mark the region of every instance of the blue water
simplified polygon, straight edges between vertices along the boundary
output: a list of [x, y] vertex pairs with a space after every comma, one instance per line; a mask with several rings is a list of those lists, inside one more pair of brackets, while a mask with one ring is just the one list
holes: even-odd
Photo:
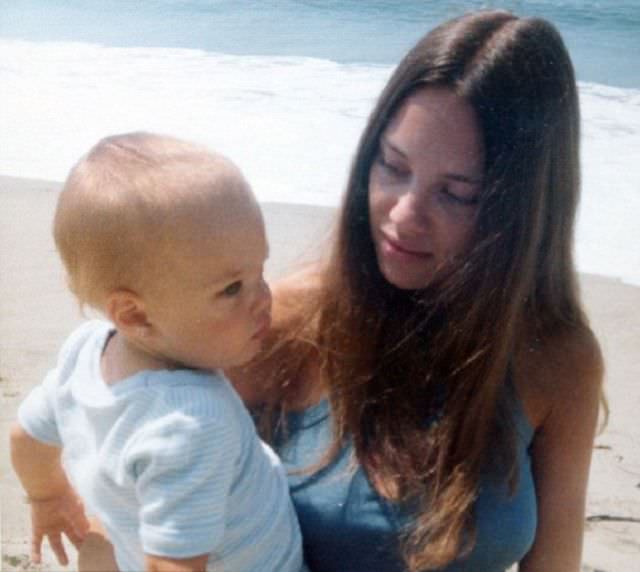
[[309, 56], [340, 62], [394, 64], [418, 38], [438, 22], [469, 10], [485, 7], [509, 9], [521, 15], [543, 16], [555, 23], [563, 35], [572, 55], [579, 80], [615, 86], [640, 88], [640, 0], [545, 0], [484, 2], [469, 0], [453, 1], [381, 0], [149, 0], [145, 1], [103, 0], [1, 0], [0, 5], [0, 37], [39, 41], [82, 41], [110, 46], [183, 47], [236, 55]]
[[242, 168], [260, 200], [325, 205], [339, 204], [354, 149], [377, 97], [399, 59], [425, 32], [443, 20], [481, 6], [508, 8], [519, 14], [543, 16], [555, 23], [563, 34], [576, 65], [581, 103], [582, 174], [583, 187], [576, 234], [576, 258], [580, 271], [609, 275], [640, 285], [640, 111], [640, 0], [423, 1], [309, 0], [0, 0], [0, 174], [62, 181], [77, 158], [104, 135], [137, 130], [157, 131], [200, 142], [234, 159]]

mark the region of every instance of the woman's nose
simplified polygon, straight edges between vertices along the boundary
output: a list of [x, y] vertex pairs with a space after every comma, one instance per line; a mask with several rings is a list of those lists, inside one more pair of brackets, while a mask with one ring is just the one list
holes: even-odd
[[428, 227], [429, 209], [427, 198], [414, 190], [407, 190], [400, 195], [392, 206], [389, 213], [389, 218], [393, 222], [400, 233], [407, 234], [416, 234], [422, 232]]

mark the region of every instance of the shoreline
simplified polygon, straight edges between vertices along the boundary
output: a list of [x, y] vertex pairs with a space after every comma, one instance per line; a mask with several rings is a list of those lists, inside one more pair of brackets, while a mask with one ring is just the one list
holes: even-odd
[[[609, 424], [596, 440], [589, 483], [583, 571], [627, 572], [640, 560], [640, 423], [636, 419], [640, 406], [640, 288], [605, 276], [579, 274], [584, 304], [604, 353], [606, 366], [605, 390], [610, 406]], [[3, 406], [0, 420], [4, 436], [15, 416], [16, 407], [27, 391], [39, 382], [54, 362], [60, 343], [83, 316], [65, 285], [64, 276], [50, 234], [50, 227], [60, 183], [0, 175], [0, 402]], [[326, 243], [335, 209], [308, 205], [262, 202], [272, 253], [267, 268], [267, 278], [271, 280], [315, 257]], [[28, 564], [28, 517], [21, 490], [9, 467], [6, 437], [0, 450], [2, 570], [36, 570]], [[57, 569], [47, 548], [45, 563], [37, 569], [43, 572]]]

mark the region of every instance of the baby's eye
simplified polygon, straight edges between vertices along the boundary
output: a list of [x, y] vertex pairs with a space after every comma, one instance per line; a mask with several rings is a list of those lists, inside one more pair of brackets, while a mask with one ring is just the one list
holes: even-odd
[[241, 291], [242, 287], [242, 281], [235, 281], [222, 290], [219, 294], [221, 296], [228, 297], [232, 297], [237, 295]]

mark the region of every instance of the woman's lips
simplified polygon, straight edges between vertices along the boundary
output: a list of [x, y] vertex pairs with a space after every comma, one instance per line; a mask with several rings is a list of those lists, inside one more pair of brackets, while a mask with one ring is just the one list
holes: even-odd
[[424, 251], [415, 249], [408, 245], [399, 242], [383, 234], [381, 242], [381, 246], [384, 254], [396, 258], [415, 260], [423, 260], [430, 257], [431, 253]]

